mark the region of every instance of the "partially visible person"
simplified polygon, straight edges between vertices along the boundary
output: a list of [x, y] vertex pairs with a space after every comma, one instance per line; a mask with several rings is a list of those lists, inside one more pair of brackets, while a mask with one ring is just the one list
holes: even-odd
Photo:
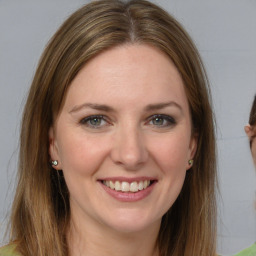
[[250, 143], [250, 147], [254, 163], [255, 167], [256, 165], [256, 129], [256, 96], [255, 94], [250, 114], [249, 120], [249, 124], [245, 126], [245, 131], [249, 139]]
[[[249, 139], [250, 145], [250, 147], [254, 163], [255, 167], [256, 167], [256, 125], [256, 96], [255, 94], [254, 99], [250, 113], [249, 119], [249, 123], [244, 128], [247, 135]], [[252, 246], [235, 255], [236, 256], [256, 256], [256, 244], [255, 242]]]

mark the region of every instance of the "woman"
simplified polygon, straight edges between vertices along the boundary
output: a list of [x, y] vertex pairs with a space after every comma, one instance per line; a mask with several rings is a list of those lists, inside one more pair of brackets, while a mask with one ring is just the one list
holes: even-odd
[[91, 2], [77, 11], [65, 22], [52, 38], [42, 56], [33, 81], [24, 111], [20, 142], [19, 179], [11, 217], [11, 243], [2, 250], [2, 255], [56, 255], [134, 255], [215, 256], [216, 232], [216, 207], [215, 192], [216, 182], [214, 126], [207, 80], [198, 52], [187, 34], [174, 18], [155, 5], [141, 0], [125, 2], [113, 0]]
[[[256, 96], [255, 94], [254, 99], [250, 113], [249, 120], [249, 124], [244, 127], [245, 131], [249, 139], [252, 156], [254, 163], [255, 167], [256, 165], [256, 139], [255, 141], [256, 133]], [[250, 247], [237, 254], [237, 256], [245, 256], [256, 255], [256, 243]]]
[[254, 99], [250, 113], [249, 122], [249, 124], [244, 127], [245, 131], [249, 139], [250, 143], [250, 147], [253, 159], [253, 160], [256, 167], [256, 139], [255, 141], [256, 133], [256, 96], [255, 94]]

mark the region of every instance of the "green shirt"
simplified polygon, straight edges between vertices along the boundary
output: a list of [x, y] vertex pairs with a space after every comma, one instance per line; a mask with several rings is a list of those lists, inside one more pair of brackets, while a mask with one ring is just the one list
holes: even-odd
[[254, 244], [250, 247], [244, 250], [239, 253], [234, 255], [235, 256], [256, 256], [256, 243]]
[[[5, 246], [1, 248], [0, 249], [0, 256], [19, 256], [19, 254], [15, 252], [15, 246], [13, 245], [7, 245], [9, 246]], [[250, 247], [244, 250], [239, 253], [234, 255], [235, 256], [256, 256], [256, 243]]]
[[18, 256], [20, 255], [16, 252], [15, 251], [15, 245], [11, 244], [13, 245], [8, 245], [1, 248], [0, 249], [0, 256]]

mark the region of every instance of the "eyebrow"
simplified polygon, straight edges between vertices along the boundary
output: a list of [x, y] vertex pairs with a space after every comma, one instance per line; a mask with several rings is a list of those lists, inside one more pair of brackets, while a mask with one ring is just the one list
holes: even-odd
[[115, 110], [112, 107], [105, 105], [90, 103], [84, 103], [84, 104], [76, 106], [71, 109], [70, 113], [76, 112], [84, 108], [89, 108], [102, 111], [108, 112], [112, 112]]
[[170, 101], [172, 102], [161, 103], [155, 104], [151, 104], [147, 106], [146, 106], [145, 110], [148, 111], [160, 110], [165, 108], [174, 106], [181, 110], [182, 112], [182, 107], [177, 103], [174, 101]]
[[[111, 107], [107, 105], [90, 103], [86, 103], [76, 106], [74, 106], [69, 113], [71, 113], [79, 111], [84, 108], [89, 108], [102, 111], [109, 112], [114, 112], [114, 109]], [[178, 108], [181, 112], [183, 111], [181, 106], [177, 103], [175, 101], [171, 101], [171, 102], [158, 103], [154, 104], [150, 104], [145, 107], [145, 111], [154, 111], [163, 109], [168, 107], [172, 107], [173, 106]]]

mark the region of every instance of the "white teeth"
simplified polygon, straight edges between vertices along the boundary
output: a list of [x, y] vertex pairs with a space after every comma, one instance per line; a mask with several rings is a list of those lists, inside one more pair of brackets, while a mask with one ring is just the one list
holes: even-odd
[[138, 190], [138, 183], [136, 182], [132, 182], [130, 185], [130, 191], [133, 192], [137, 192]]
[[112, 189], [117, 191], [128, 192], [137, 192], [147, 188], [150, 184], [150, 182], [149, 180], [146, 180], [142, 181], [138, 181], [140, 182], [134, 181], [130, 183], [125, 181], [121, 182], [122, 181], [114, 181], [116, 182], [110, 181], [103, 181], [103, 184]]
[[144, 188], [144, 184], [143, 186], [144, 182], [142, 181], [140, 181], [139, 184], [138, 188], [139, 190], [143, 190]]
[[122, 182], [121, 185], [121, 191], [125, 192], [129, 192], [130, 188], [130, 186], [128, 182]]
[[147, 183], [146, 179], [143, 184], [143, 188], [145, 189], [146, 188], [148, 183]]
[[121, 185], [119, 181], [117, 181], [113, 184], [115, 185], [115, 190], [120, 191], [121, 191]]
[[110, 187], [111, 189], [115, 189], [115, 184], [111, 181], [109, 182], [110, 184], [111, 185], [107, 187]]

